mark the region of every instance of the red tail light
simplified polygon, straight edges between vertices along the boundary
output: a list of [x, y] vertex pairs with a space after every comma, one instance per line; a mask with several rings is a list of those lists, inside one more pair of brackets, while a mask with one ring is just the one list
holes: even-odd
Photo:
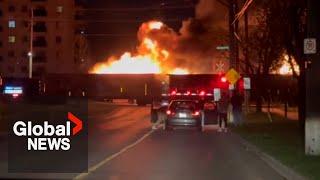
[[200, 96], [204, 96], [205, 95], [205, 91], [201, 91], [199, 94]]
[[172, 91], [171, 94], [172, 96], [173, 94], [173, 96], [177, 94], [177, 92], [176, 91]]
[[200, 114], [200, 112], [198, 111], [196, 111], [191, 115], [195, 116], [199, 116]]
[[167, 115], [171, 115], [172, 112], [169, 110], [167, 110], [166, 113]]
[[227, 81], [226, 77], [221, 77], [221, 82], [225, 83]]

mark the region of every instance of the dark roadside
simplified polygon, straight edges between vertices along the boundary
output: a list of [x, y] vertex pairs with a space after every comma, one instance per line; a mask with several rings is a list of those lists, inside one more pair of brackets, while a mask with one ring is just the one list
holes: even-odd
[[250, 143], [254, 145], [262, 151], [279, 161], [284, 165], [288, 167], [307, 178], [312, 179], [320, 179], [320, 173], [319, 169], [320, 165], [320, 157], [310, 156], [306, 156], [304, 152], [304, 147], [302, 139], [302, 136], [299, 132], [299, 122], [295, 120], [285, 119], [284, 117], [277, 114], [271, 114], [273, 121], [270, 121], [267, 113], [262, 112], [258, 113], [249, 113], [246, 117], [246, 124], [241, 127], [234, 128], [233, 131], [237, 133], [245, 139]]

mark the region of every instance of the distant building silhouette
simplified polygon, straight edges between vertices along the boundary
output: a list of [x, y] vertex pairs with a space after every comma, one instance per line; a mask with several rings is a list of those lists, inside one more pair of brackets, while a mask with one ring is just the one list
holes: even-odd
[[34, 20], [33, 33], [33, 73], [34, 77], [43, 75], [47, 73], [71, 73], [76, 71], [77, 67], [77, 62], [75, 59], [74, 45], [76, 37], [77, 28], [77, 24], [75, 20], [76, 8], [76, 4], [74, 0], [0, 0], [0, 75], [7, 77], [28, 77], [29, 65], [29, 61], [28, 52], [30, 51], [31, 7], [33, 10]]

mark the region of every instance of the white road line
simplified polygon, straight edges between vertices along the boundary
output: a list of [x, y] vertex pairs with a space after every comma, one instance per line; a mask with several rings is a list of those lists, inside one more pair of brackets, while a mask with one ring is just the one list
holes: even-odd
[[99, 168], [107, 163], [118, 156], [137, 145], [141, 142], [146, 138], [152, 134], [155, 130], [151, 129], [153, 130], [151, 130], [135, 142], [129, 145], [122, 149], [118, 152], [106, 158], [100, 162], [95, 165], [90, 167], [88, 170], [88, 172], [84, 172], [79, 174], [75, 177], [72, 179], [83, 179]]

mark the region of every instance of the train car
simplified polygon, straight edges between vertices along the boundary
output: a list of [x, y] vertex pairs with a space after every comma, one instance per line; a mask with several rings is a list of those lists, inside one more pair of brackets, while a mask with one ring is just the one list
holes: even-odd
[[162, 89], [163, 84], [165, 84], [164, 80], [161, 75], [149, 74], [81, 74], [77, 75], [71, 74], [51, 74], [46, 76], [44, 81], [45, 85], [45, 94], [54, 96], [55, 95], [61, 95], [73, 97], [79, 97], [84, 96], [90, 98], [102, 100], [124, 99], [135, 100], [138, 105], [145, 105], [152, 102], [154, 98], [155, 99], [159, 99], [161, 97]]

